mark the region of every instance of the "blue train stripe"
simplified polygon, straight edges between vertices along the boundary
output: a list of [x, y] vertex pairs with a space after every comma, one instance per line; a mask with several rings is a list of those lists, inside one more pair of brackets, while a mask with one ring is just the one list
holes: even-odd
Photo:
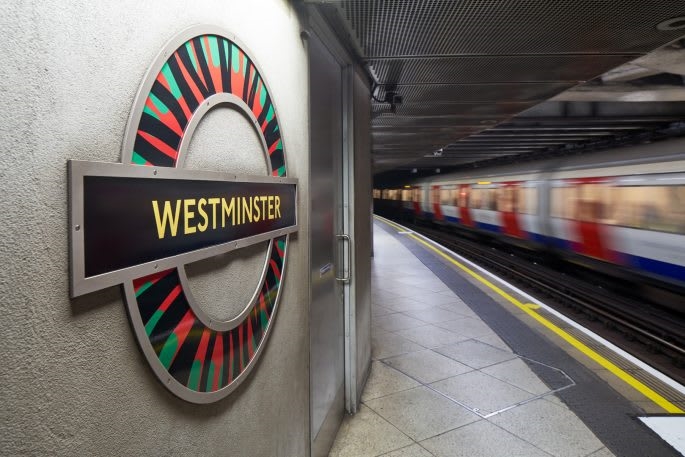
[[548, 240], [549, 238], [541, 234], [540, 234], [533, 232], [528, 232], [526, 231], [527, 238], [532, 241], [539, 244], [548, 244]]
[[637, 269], [651, 273], [655, 275], [666, 277], [682, 282], [685, 281], [685, 266], [678, 265], [647, 258], [635, 255], [628, 254], [624, 254], [627, 258], [631, 266]]
[[475, 224], [476, 224], [476, 228], [496, 233], [502, 233], [502, 229], [501, 227], [494, 224], [489, 224], [481, 222], [476, 221]]

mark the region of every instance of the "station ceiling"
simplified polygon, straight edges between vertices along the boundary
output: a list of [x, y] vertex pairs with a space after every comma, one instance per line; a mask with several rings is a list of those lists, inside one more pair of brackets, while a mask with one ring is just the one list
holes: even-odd
[[367, 71], [373, 86], [372, 125], [374, 173], [406, 173], [456, 169], [558, 154], [583, 149], [607, 147], [631, 141], [648, 141], [655, 137], [683, 134], [685, 117], [685, 88], [682, 83], [685, 72], [685, 0], [366, 0], [304, 0], [320, 12]]

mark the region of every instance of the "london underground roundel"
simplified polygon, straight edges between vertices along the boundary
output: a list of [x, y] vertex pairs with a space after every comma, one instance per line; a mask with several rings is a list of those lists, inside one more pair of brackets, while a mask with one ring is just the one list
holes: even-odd
[[[283, 140], [271, 94], [254, 61], [233, 36], [213, 28], [200, 26], [189, 29], [172, 39], [154, 61], [137, 94], [124, 138], [121, 164], [94, 164], [85, 162], [70, 164], [73, 209], [72, 296], [117, 283], [123, 284], [130, 319], [140, 347], [160, 381], [177, 396], [194, 403], [209, 403], [225, 397], [250, 373], [265, 345], [276, 316], [288, 246], [288, 234], [296, 231], [296, 180], [288, 178]], [[266, 176], [237, 176], [183, 169], [183, 165], [192, 134], [203, 116], [219, 105], [239, 110], [250, 119], [261, 141], [268, 172]], [[237, 317], [222, 322], [206, 314], [194, 301], [185, 272], [184, 264], [257, 243], [267, 245], [266, 260], [252, 296]], [[129, 211], [138, 211], [129, 228], [121, 229], [118, 221], [128, 218]], [[96, 226], [108, 220], [119, 229]]]

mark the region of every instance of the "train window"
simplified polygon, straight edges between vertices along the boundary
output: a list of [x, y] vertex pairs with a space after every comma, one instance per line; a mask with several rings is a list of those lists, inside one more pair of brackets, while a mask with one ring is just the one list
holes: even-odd
[[483, 189], [485, 190], [485, 194], [486, 196], [487, 194], [485, 207], [482, 209], [487, 209], [491, 211], [496, 211], [497, 209], [497, 195], [498, 189]]
[[496, 194], [497, 198], [497, 210], [503, 212], [518, 212], [519, 188], [510, 185], [501, 188], [497, 190]]
[[614, 189], [614, 196], [616, 203], [614, 210], [615, 223], [624, 226], [674, 233], [685, 234], [685, 186], [622, 186]]
[[606, 223], [613, 223], [610, 217], [613, 207], [611, 197], [611, 188], [604, 184], [596, 184], [583, 184], [579, 186], [578, 198], [575, 201], [576, 209], [575, 214], [576, 218], [582, 221]]
[[496, 210], [497, 200], [496, 189], [490, 188], [473, 188], [471, 198], [471, 203], [470, 207], [476, 209], [492, 210]]
[[424, 196], [423, 189], [419, 187], [416, 187], [412, 189], [412, 201], [415, 202], [423, 202], [424, 198], [423, 199]]
[[551, 190], [551, 204], [550, 213], [552, 217], [571, 219], [575, 219], [574, 209], [576, 208], [577, 192], [577, 187], [553, 187]]
[[450, 194], [450, 203], [448, 203], [452, 206], [458, 206], [459, 192], [459, 191], [456, 187], [451, 189]]
[[401, 200], [404, 201], [412, 201], [411, 194], [411, 189], [403, 189], [401, 192]]
[[537, 214], [538, 196], [538, 189], [535, 187], [520, 187], [519, 190], [519, 204], [520, 212], [524, 214], [529, 214], [533, 215]]
[[452, 203], [451, 193], [452, 195], [452, 189], [447, 189], [443, 187], [440, 191], [440, 201], [441, 205], [451, 205]]
[[398, 202], [401, 198], [401, 189], [396, 189], [392, 191], [393, 193], [393, 200], [398, 200]]
[[430, 193], [430, 202], [433, 204], [439, 204], [441, 195], [440, 194], [440, 186], [431, 186]]
[[382, 195], [382, 193], [380, 189], [373, 189], [373, 198], [376, 199], [380, 199]]
[[469, 204], [470, 207], [475, 209], [479, 209], [481, 205], [481, 193], [483, 189], [475, 188], [474, 187], [471, 191], [470, 206]]

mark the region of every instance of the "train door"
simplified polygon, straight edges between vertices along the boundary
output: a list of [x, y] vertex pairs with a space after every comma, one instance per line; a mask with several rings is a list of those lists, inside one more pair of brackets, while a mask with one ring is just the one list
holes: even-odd
[[518, 208], [519, 210], [519, 223], [524, 234], [531, 240], [535, 242], [541, 242], [544, 234], [541, 222], [541, 206], [540, 202], [541, 186], [541, 181], [527, 181], [520, 183], [519, 188]]
[[412, 197], [413, 209], [416, 217], [422, 217], [422, 203], [421, 198], [422, 194], [420, 186], [414, 186], [412, 189]]
[[523, 233], [518, 219], [519, 215], [519, 196], [520, 182], [504, 182], [498, 190], [498, 210], [500, 211], [502, 219], [502, 227], [503, 231], [506, 235], [519, 238], [523, 238]]
[[432, 185], [431, 190], [430, 199], [432, 204], [431, 207], [433, 214], [433, 219], [436, 221], [444, 221], [444, 216], [441, 208], [440, 187], [439, 185]]
[[470, 210], [470, 186], [467, 184], [460, 184], [459, 187], [459, 197], [458, 201], [459, 211], [459, 216], [462, 224], [469, 227], [473, 227], [474, 225]]
[[598, 178], [588, 178], [578, 181], [578, 197], [576, 201], [577, 207], [576, 211], [577, 217], [576, 228], [580, 241], [579, 252], [588, 256], [609, 261], [614, 261], [613, 251], [610, 247], [611, 239], [605, 221], [609, 203], [609, 190], [606, 179]]

